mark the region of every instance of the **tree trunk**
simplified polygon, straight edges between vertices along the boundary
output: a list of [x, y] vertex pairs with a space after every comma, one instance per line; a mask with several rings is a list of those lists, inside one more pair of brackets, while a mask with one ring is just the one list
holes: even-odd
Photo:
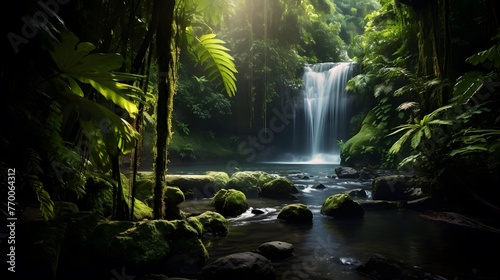
[[121, 181], [121, 175], [119, 161], [119, 156], [111, 156], [112, 168], [112, 173], [113, 179], [117, 181], [116, 191], [114, 191], [114, 199], [116, 207], [115, 212], [114, 210], [112, 219], [117, 220], [130, 220], [129, 213], [129, 207], [125, 199], [123, 191], [123, 187]]
[[[444, 81], [450, 79], [450, 59], [451, 49], [449, 29], [449, 0], [437, 0], [435, 1], [421, 1], [420, 5], [414, 6], [413, 7], [418, 25], [419, 32], [418, 36], [419, 54], [419, 75], [424, 77], [440, 79]], [[423, 96], [421, 102], [422, 110], [422, 114], [426, 114], [444, 105], [446, 101], [449, 89], [444, 88], [430, 92]]]
[[156, 39], [156, 48], [158, 68], [158, 96], [156, 112], [157, 116], [156, 135], [155, 181], [153, 207], [153, 219], [159, 219], [163, 218], [164, 214], [163, 195], [167, 160], [167, 147], [169, 139], [171, 135], [171, 118], [173, 106], [173, 96], [175, 92], [178, 58], [179, 53], [177, 49], [176, 38], [176, 32], [174, 16], [175, 4], [175, 0], [154, 0], [154, 12], [158, 14], [158, 23]]

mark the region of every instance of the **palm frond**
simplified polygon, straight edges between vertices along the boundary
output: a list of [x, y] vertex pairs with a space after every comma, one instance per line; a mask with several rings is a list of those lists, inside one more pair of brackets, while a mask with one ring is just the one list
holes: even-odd
[[234, 58], [229, 53], [229, 49], [224, 46], [225, 42], [223, 40], [216, 38], [216, 34], [211, 33], [200, 36], [202, 37], [197, 37], [193, 34], [198, 44], [189, 50], [192, 55], [200, 65], [202, 65], [207, 74], [208, 79], [212, 81], [218, 81], [219, 85], [223, 84], [226, 92], [229, 96], [234, 96], [236, 92], [236, 78], [235, 74], [237, 71], [234, 62]]

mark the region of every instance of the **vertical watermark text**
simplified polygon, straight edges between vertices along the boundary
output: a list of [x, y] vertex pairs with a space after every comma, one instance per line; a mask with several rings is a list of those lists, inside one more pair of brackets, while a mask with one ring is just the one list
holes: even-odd
[[7, 253], [7, 263], [8, 265], [7, 270], [10, 272], [16, 272], [16, 223], [17, 219], [16, 210], [16, 172], [15, 168], [7, 168], [7, 183], [8, 187], [7, 198], [7, 217], [6, 221], [7, 233]]

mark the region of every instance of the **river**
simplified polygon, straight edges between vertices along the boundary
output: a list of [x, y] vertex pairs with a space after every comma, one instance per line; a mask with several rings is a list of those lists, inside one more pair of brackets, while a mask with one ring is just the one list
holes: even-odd
[[[227, 236], [206, 238], [205, 244], [210, 256], [209, 262], [232, 253], [255, 250], [260, 244], [270, 241], [284, 241], [294, 245], [294, 256], [282, 261], [273, 263], [278, 275], [278, 279], [286, 280], [313, 279], [369, 279], [355, 271], [356, 267], [366, 261], [375, 253], [416, 266], [450, 279], [472, 279], [470, 275], [476, 271], [493, 270], [497, 262], [490, 256], [499, 252], [500, 243], [498, 234], [425, 219], [415, 212], [404, 210], [367, 210], [363, 220], [338, 220], [321, 214], [320, 209], [323, 202], [328, 196], [357, 188], [366, 189], [370, 195], [371, 180], [356, 180], [336, 179], [334, 170], [337, 165], [327, 164], [276, 164], [267, 163], [239, 166], [239, 170], [260, 170], [290, 178], [299, 189], [298, 202], [307, 205], [313, 212], [313, 225], [296, 225], [284, 223], [277, 219], [279, 210], [290, 201], [259, 198], [248, 199], [250, 210], [235, 218], [229, 218], [229, 232]], [[230, 173], [224, 165], [169, 166], [168, 174], [202, 174], [208, 171], [223, 171]], [[182, 210], [188, 212], [199, 212], [205, 210], [214, 210], [210, 203], [210, 199], [185, 200], [180, 206]], [[265, 214], [255, 215], [251, 213], [252, 208], [263, 210]], [[316, 189], [311, 187], [319, 183], [325, 184], [326, 189]], [[302, 175], [307, 175], [309, 179], [301, 179]]]

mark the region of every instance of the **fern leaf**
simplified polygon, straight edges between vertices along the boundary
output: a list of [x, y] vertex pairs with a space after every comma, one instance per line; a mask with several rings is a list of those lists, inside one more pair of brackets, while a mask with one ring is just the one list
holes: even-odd
[[195, 36], [197, 44], [195, 47], [190, 49], [191, 53], [198, 63], [204, 67], [204, 70], [208, 72], [207, 77], [212, 81], [219, 81], [218, 84], [223, 84], [227, 94], [230, 96], [234, 96], [237, 90], [235, 73], [237, 72], [234, 62], [234, 58], [229, 54], [229, 49], [224, 46], [225, 42], [223, 40], [215, 38], [216, 34], [211, 33], [203, 35], [199, 38]]
[[397, 165], [398, 170], [407, 164], [415, 164], [420, 157], [422, 156], [421, 153], [417, 153], [419, 154], [412, 155], [405, 158]]
[[408, 131], [392, 145], [388, 152], [390, 154], [395, 154], [399, 152], [402, 146], [412, 134], [414, 130], [410, 130]]
[[413, 136], [411, 140], [411, 144], [410, 144], [413, 149], [416, 149], [419, 145], [421, 141], [423, 134], [423, 130], [421, 129], [422, 130], [418, 130]]

